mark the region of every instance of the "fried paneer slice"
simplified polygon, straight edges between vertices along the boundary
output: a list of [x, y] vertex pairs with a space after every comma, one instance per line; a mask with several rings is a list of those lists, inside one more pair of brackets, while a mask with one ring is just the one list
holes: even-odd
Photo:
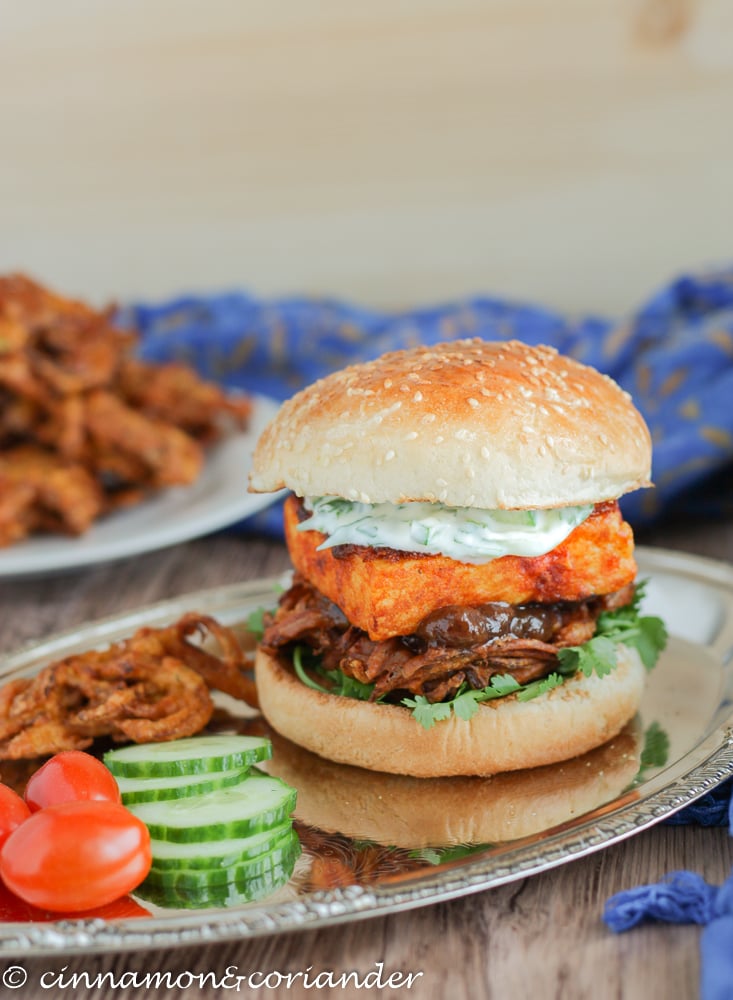
[[623, 519], [616, 501], [598, 504], [588, 519], [576, 528], [561, 545], [545, 555], [534, 557], [504, 556], [480, 565], [463, 563], [441, 555], [424, 555], [358, 546], [346, 546], [317, 551], [325, 536], [316, 531], [296, 531], [301, 519], [301, 502], [291, 496], [285, 503], [285, 527], [287, 543], [294, 566], [315, 587], [339, 607], [351, 623], [365, 631], [373, 641], [412, 633], [428, 613], [451, 604], [472, 606], [495, 601], [517, 604], [532, 602], [577, 601], [618, 591], [633, 581], [636, 574], [632, 528]]

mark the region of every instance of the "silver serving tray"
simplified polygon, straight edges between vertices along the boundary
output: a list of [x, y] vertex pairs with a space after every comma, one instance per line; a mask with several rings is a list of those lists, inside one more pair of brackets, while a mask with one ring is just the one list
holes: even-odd
[[[609, 746], [566, 764], [491, 778], [421, 780], [376, 774], [324, 762], [275, 737], [271, 769], [296, 785], [299, 797], [296, 818], [305, 850], [288, 885], [264, 900], [224, 909], [164, 910], [148, 906], [151, 917], [108, 921], [92, 919], [0, 924], [0, 955], [15, 957], [48, 953], [91, 953], [158, 948], [275, 934], [392, 913], [484, 890], [552, 868], [624, 840], [672, 815], [733, 775], [733, 568], [722, 563], [662, 550], [638, 550], [639, 574], [648, 580], [644, 611], [664, 617], [672, 638], [652, 675], [637, 719]], [[53, 659], [121, 639], [143, 625], [163, 625], [194, 609], [228, 624], [241, 623], [253, 609], [274, 604], [277, 581], [267, 580], [197, 592], [89, 624], [23, 649], [0, 662], [0, 681], [33, 673]], [[342, 861], [348, 883], [329, 890], [312, 888], [314, 866], [323, 852]], [[669, 739], [668, 757], [662, 766], [640, 766], [642, 739], [654, 727]], [[458, 858], [434, 849], [468, 842], [479, 845]], [[362, 851], [371, 850], [372, 865], [359, 866]], [[221, 710], [234, 710], [225, 699]]]

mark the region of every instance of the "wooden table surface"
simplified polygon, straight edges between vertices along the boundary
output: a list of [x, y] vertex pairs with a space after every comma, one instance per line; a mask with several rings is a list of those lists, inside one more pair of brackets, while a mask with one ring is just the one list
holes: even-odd
[[[453, 901], [394, 915], [286, 935], [139, 953], [94, 956], [60, 955], [0, 962], [0, 976], [10, 965], [21, 965], [28, 975], [25, 987], [0, 989], [2, 997], [49, 998], [92, 995], [103, 1000], [139, 998], [133, 975], [154, 971], [180, 977], [178, 986], [148, 992], [153, 997], [222, 997], [237, 990], [205, 986], [183, 988], [192, 976], [281, 972], [298, 970], [368, 973], [383, 963], [384, 977], [395, 971], [421, 973], [412, 986], [393, 990], [360, 989], [331, 991], [342, 996], [407, 995], [438, 1000], [468, 998], [621, 997], [648, 1000], [698, 996], [698, 927], [647, 925], [624, 935], [613, 935], [600, 920], [605, 900], [620, 889], [658, 879], [672, 870], [690, 867], [717, 885], [732, 871], [733, 841], [724, 829], [658, 826], [615, 846], [543, 874]], [[218, 535], [125, 561], [42, 579], [0, 582], [0, 650], [4, 652], [89, 620], [202, 588], [272, 575], [289, 566], [283, 545], [258, 538]], [[650, 531], [640, 541], [733, 561], [733, 524], [709, 524], [690, 529], [683, 525]], [[327, 989], [305, 988], [302, 981], [290, 989], [240, 989], [246, 995], [305, 997], [330, 994]], [[112, 973], [94, 991], [68, 988], [69, 976], [82, 972], [92, 979], [99, 973]]]

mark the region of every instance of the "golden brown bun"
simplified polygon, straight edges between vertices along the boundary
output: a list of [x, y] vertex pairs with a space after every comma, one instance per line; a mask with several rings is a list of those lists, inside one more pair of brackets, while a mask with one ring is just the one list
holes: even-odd
[[614, 737], [636, 713], [644, 690], [645, 670], [635, 651], [619, 645], [617, 668], [606, 677], [576, 675], [554, 690], [523, 703], [511, 697], [481, 704], [470, 722], [452, 716], [425, 730], [403, 706], [361, 701], [321, 692], [303, 685], [283, 662], [257, 649], [255, 671], [260, 711], [278, 733], [324, 758], [372, 770], [424, 777], [459, 775], [485, 775], [554, 763], [580, 755]]
[[639, 770], [643, 733], [637, 719], [630, 721], [614, 739], [581, 756], [554, 765], [484, 777], [421, 778], [380, 773], [324, 760], [276, 734], [272, 737], [273, 758], [265, 768], [298, 789], [295, 819], [330, 833], [408, 849], [466, 844], [501, 843], [541, 833], [608, 803], [630, 785]]
[[349, 367], [311, 385], [286, 402], [262, 435], [255, 450], [249, 489], [257, 493], [287, 488], [299, 495], [335, 495], [368, 503], [424, 501], [489, 509], [540, 508], [603, 501], [649, 484], [651, 451], [649, 431], [628, 395], [609, 378], [547, 347], [531, 347], [517, 342], [493, 343], [474, 339], [390, 353], [374, 361]]

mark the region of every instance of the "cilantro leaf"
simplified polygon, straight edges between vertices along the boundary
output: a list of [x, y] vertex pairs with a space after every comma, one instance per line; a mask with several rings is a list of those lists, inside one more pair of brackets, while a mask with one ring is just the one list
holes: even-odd
[[265, 628], [264, 617], [268, 612], [266, 608], [262, 607], [258, 607], [249, 614], [246, 620], [246, 626], [248, 631], [256, 641], [260, 642], [263, 637]]
[[500, 675], [496, 674], [491, 677], [489, 687], [484, 689], [482, 700], [495, 697], [502, 697], [517, 692], [521, 686], [514, 676], [510, 674], [506, 674]]
[[449, 718], [452, 712], [451, 703], [445, 702], [430, 703], [424, 695], [417, 695], [414, 699], [404, 698], [402, 704], [411, 709], [416, 721], [420, 723], [425, 729], [430, 729], [434, 723]]
[[479, 691], [474, 691], [469, 689], [456, 696], [451, 703], [455, 714], [466, 722], [475, 715], [478, 710], [478, 699]]
[[586, 677], [595, 673], [602, 678], [616, 667], [616, 646], [620, 643], [637, 650], [642, 661], [648, 671], [653, 667], [667, 641], [667, 630], [661, 619], [653, 616], [640, 616], [639, 611], [645, 587], [643, 582], [637, 585], [633, 601], [628, 605], [612, 611], [604, 612], [598, 618], [595, 636], [584, 644], [559, 650], [558, 659], [563, 673], [579, 669]]
[[638, 619], [639, 634], [634, 643], [645, 666], [649, 670], [653, 668], [660, 652], [666, 645], [668, 636], [665, 624], [659, 618], [651, 616], [645, 616]]
[[563, 684], [566, 678], [560, 674], [555, 672], [545, 677], [533, 682], [531, 682], [523, 686], [517, 695], [517, 701], [526, 702]]
[[[569, 647], [568, 654], [571, 649], [575, 655], [575, 663], [576, 671], [580, 671], [584, 676], [589, 677], [594, 673], [601, 677], [605, 676], [615, 669], [616, 663], [616, 644], [609, 636], [600, 634], [578, 647]], [[561, 664], [567, 665], [568, 657], [566, 650], [562, 649], [558, 654]]]
[[641, 770], [656, 767], [663, 767], [667, 763], [670, 743], [668, 733], [655, 721], [649, 725], [644, 734], [644, 744], [640, 759]]

